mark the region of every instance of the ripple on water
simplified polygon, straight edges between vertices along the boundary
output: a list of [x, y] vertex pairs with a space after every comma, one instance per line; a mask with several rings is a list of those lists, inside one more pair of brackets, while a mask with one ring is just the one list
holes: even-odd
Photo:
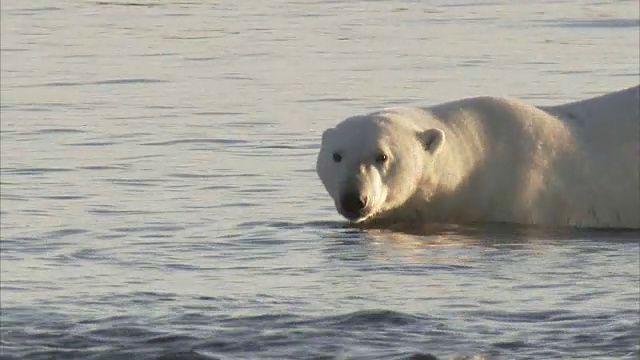
[[48, 173], [52, 173], [69, 172], [75, 171], [75, 169], [65, 168], [55, 168], [57, 167], [45, 168], [36, 167], [34, 168], [17, 168], [19, 169], [11, 168], [4, 168], [0, 170], [0, 173], [4, 175], [43, 175]]
[[[115, 316], [81, 320], [73, 323], [56, 314], [41, 314], [37, 317], [29, 316], [30, 325], [21, 332], [3, 330], [3, 342], [18, 356], [37, 358], [61, 356], [72, 354], [79, 357], [94, 356], [99, 359], [116, 358], [130, 356], [137, 358], [158, 358], [183, 354], [206, 354], [207, 358], [222, 357], [233, 354], [240, 356], [251, 353], [265, 359], [288, 358], [292, 356], [331, 358], [341, 355], [356, 359], [365, 359], [357, 348], [364, 346], [377, 349], [377, 359], [419, 358], [429, 353], [417, 349], [428, 347], [414, 343], [415, 349], [398, 350], [399, 334], [418, 342], [421, 335], [429, 343], [429, 338], [447, 331], [446, 327], [436, 319], [384, 310], [362, 311], [329, 317], [316, 317], [302, 316], [291, 313], [265, 314], [249, 316], [222, 315], [212, 316], [199, 307], [199, 311], [158, 317], [151, 321], [155, 324], [138, 324], [138, 318], [127, 316]], [[139, 293], [135, 297], [156, 300], [167, 297], [174, 300], [180, 296], [175, 294]], [[344, 338], [345, 331], [351, 332], [358, 328], [357, 339], [349, 340]], [[221, 298], [204, 300], [210, 303], [230, 300]], [[17, 308], [13, 315], [20, 313]], [[14, 320], [8, 319], [9, 325]]]

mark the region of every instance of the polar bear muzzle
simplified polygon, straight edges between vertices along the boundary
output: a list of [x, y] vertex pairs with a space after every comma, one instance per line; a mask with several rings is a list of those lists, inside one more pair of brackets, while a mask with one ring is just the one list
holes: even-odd
[[343, 216], [350, 220], [354, 221], [363, 217], [366, 213], [368, 202], [368, 197], [360, 192], [358, 191], [347, 191], [340, 196], [340, 211]]

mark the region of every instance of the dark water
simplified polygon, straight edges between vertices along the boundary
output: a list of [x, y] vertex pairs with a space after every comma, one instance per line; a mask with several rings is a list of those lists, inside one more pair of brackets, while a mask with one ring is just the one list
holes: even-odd
[[[3, 355], [31, 359], [70, 358], [107, 359], [222, 359], [249, 358], [272, 359], [420, 359], [419, 355], [481, 354], [489, 358], [635, 358], [638, 353], [638, 255], [637, 233], [526, 234], [494, 230], [445, 232], [420, 237], [376, 231], [359, 232], [328, 223], [314, 223], [303, 225], [258, 223], [244, 225], [243, 234], [224, 240], [171, 237], [137, 238], [140, 249], [130, 249], [132, 245], [99, 249], [50, 250], [58, 255], [45, 255], [35, 246], [22, 245], [23, 253], [37, 259], [21, 266], [8, 255], [3, 258], [3, 304], [2, 335]], [[140, 234], [154, 231], [139, 228]]]
[[428, 228], [417, 234], [351, 229], [338, 217], [314, 172], [320, 132], [348, 115], [395, 104], [427, 104], [477, 94], [513, 95], [544, 105], [568, 101], [638, 84], [638, 3], [634, 1], [596, 2], [428, 2], [391, 1], [159, 2], [63, 1], [1, 2], [1, 253], [1, 358], [12, 359], [411, 359], [470, 357], [497, 359], [637, 359], [640, 353], [640, 232], [557, 232], [508, 228]]

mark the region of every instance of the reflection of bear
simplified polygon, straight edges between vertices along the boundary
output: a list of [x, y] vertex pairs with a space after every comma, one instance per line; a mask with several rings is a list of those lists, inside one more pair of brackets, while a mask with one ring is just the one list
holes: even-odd
[[425, 108], [403, 107], [386, 109], [372, 114], [351, 117], [324, 132], [316, 166], [319, 177], [334, 201], [338, 211], [349, 220], [362, 223], [433, 222], [461, 223], [490, 222], [606, 228], [640, 228], [640, 86], [573, 103], [548, 107], [535, 107], [513, 99], [488, 97], [469, 98]]

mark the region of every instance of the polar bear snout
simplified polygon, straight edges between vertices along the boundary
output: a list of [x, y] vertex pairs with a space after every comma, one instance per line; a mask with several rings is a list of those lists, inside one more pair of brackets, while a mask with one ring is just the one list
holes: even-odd
[[368, 202], [368, 197], [365, 195], [357, 191], [349, 191], [344, 193], [340, 197], [340, 209], [342, 214], [347, 218], [351, 220], [356, 220], [360, 218], [364, 215]]

